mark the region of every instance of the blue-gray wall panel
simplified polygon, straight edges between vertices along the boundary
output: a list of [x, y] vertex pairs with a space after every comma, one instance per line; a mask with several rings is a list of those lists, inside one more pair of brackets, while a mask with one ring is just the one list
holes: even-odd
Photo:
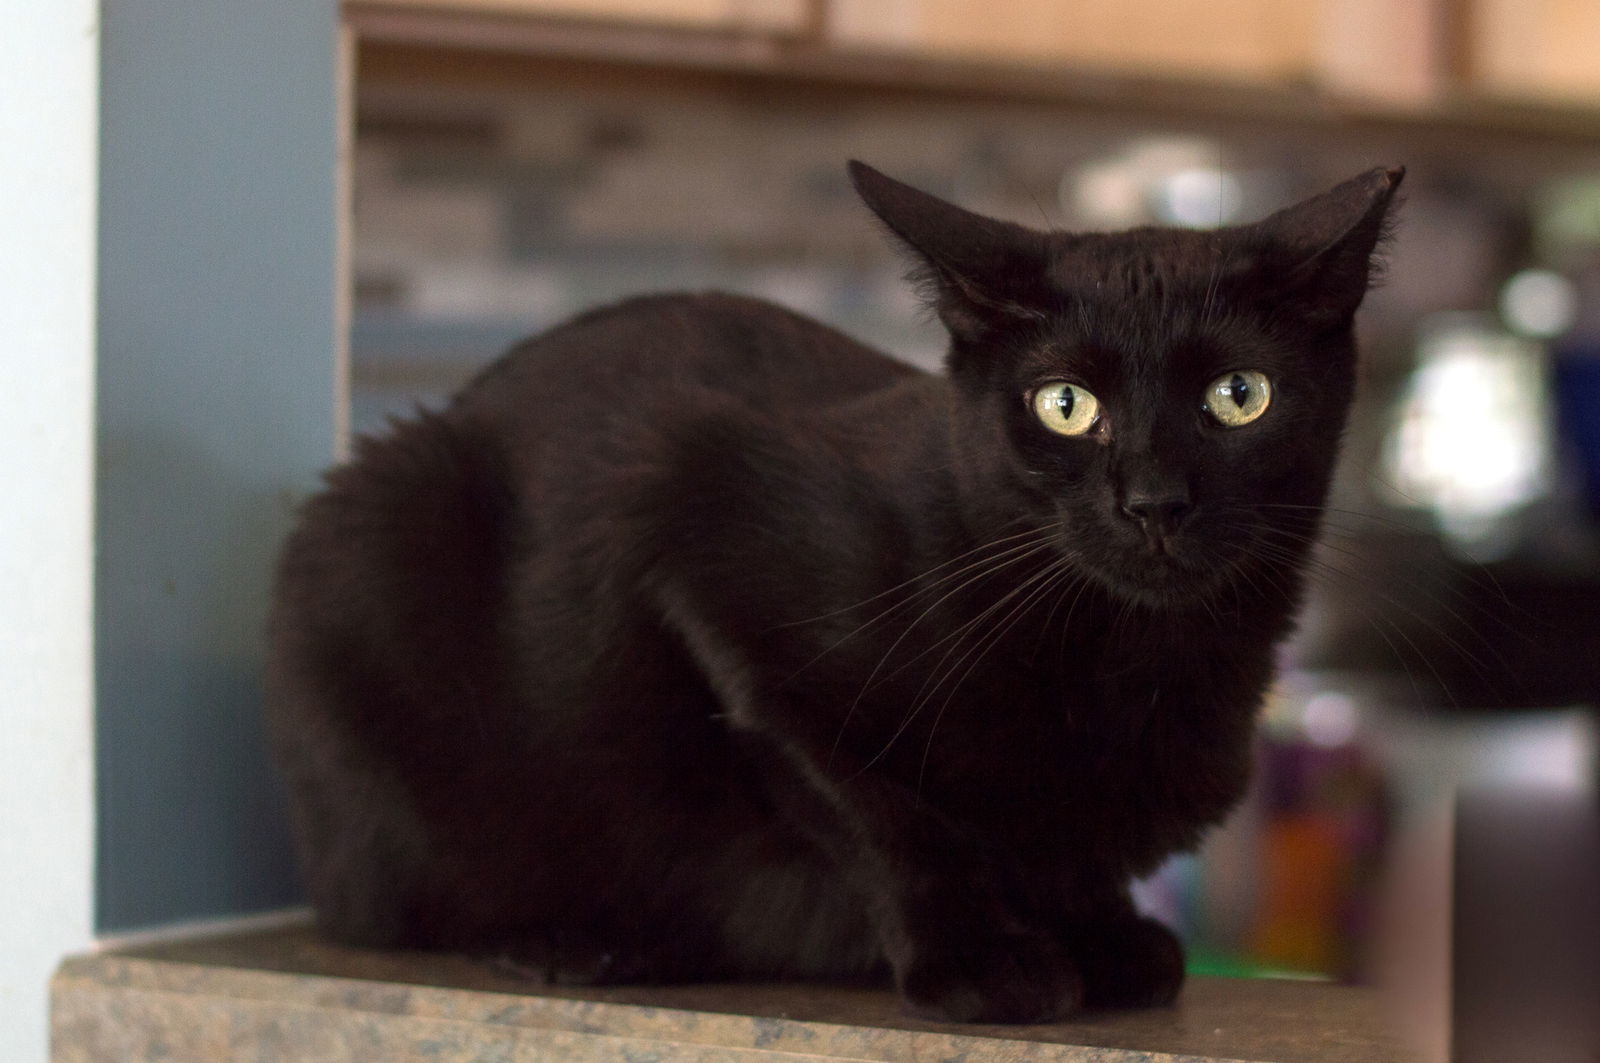
[[336, 313], [337, 6], [332, 0], [263, 3], [258, 0], [109, 0], [103, 6], [102, 171], [99, 300], [97, 580], [98, 924], [102, 932], [281, 906], [297, 899], [281, 802], [263, 750], [260, 681], [266, 591], [272, 556], [299, 497], [334, 453]]

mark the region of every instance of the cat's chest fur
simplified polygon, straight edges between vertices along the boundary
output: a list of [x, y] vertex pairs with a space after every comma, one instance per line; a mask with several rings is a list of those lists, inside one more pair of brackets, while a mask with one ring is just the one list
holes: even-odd
[[1253, 719], [1270, 675], [1269, 642], [1221, 643], [1195, 636], [1193, 619], [1174, 620], [1118, 609], [1094, 588], [1068, 581], [1054, 592], [975, 624], [986, 608], [950, 617], [921, 638], [892, 627], [846, 665], [839, 687], [860, 686], [840, 720], [836, 747], [875, 770], [900, 776], [929, 802], [995, 836], [1014, 834], [1080, 853], [1084, 838], [1119, 822], [1120, 860], [1142, 871], [1174, 849], [1191, 844], [1239, 798], [1246, 783]]

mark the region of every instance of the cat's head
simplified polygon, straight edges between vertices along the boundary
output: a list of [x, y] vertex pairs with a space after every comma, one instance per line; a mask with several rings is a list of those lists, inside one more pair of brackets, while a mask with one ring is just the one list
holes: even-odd
[[1149, 228], [1113, 233], [1043, 232], [970, 213], [854, 162], [850, 173], [863, 199], [911, 253], [927, 299], [952, 336], [947, 365], [957, 393], [957, 457], [993, 481], [984, 488], [1060, 527], [1060, 548], [1108, 587], [1151, 602], [1206, 598], [1228, 582], [1258, 577], [1257, 568], [1297, 570], [1315, 532], [1355, 385], [1353, 317], [1369, 285], [1403, 170], [1374, 169], [1256, 223], [1207, 231]]

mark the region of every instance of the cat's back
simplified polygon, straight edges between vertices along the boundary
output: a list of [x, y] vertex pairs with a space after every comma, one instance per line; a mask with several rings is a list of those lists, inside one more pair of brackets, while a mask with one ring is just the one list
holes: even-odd
[[[757, 299], [714, 294], [643, 296], [581, 315], [516, 347], [477, 377], [443, 410], [396, 422], [385, 432], [358, 440], [354, 459], [329, 473], [327, 487], [308, 502], [280, 560], [274, 626], [277, 672], [292, 671], [313, 657], [380, 657], [399, 670], [419, 672], [411, 687], [464, 682], [460, 670], [470, 665], [473, 687], [496, 690], [505, 677], [504, 645], [496, 639], [514, 605], [513, 571], [537, 559], [565, 579], [584, 580], [612, 554], [589, 549], [597, 540], [627, 546], [619, 515], [638, 510], [642, 501], [681, 499], [693, 484], [736, 456], [694, 444], [719, 439], [718, 423], [745, 429], [783, 419], [800, 435], [817, 429], [810, 412], [928, 377], [818, 322]], [[807, 437], [784, 441], [776, 431], [762, 437], [777, 451], [810, 456]], [[450, 668], [416, 662], [454, 661]]]
[[715, 292], [643, 296], [587, 312], [518, 346], [482, 373], [464, 392], [456, 405], [465, 413], [545, 423], [550, 429], [571, 431], [567, 418], [632, 406], [653, 412], [712, 396], [754, 406], [780, 403], [787, 410], [816, 408], [847, 401], [923, 374], [823, 324], [760, 299]]
[[[279, 759], [291, 788], [302, 857], [321, 924], [341, 939], [371, 944], [436, 943], [481, 934], [474, 912], [517, 911], [531, 900], [548, 908], [559, 886], [518, 861], [526, 840], [559, 830], [521, 796], [582, 789], [596, 808], [629, 792], [595, 783], [622, 763], [636, 786], [674, 788], [676, 758], [691, 757], [715, 794], [726, 753], [702, 706], [710, 696], [675, 644], [639, 634], [660, 630], [643, 597], [629, 594], [628, 559], [643, 556], [642, 532], [628, 521], [646, 499], [693, 510], [693, 484], [726, 480], [727, 463], [748, 456], [738, 447], [706, 453], [684, 451], [699, 426], [749, 425], [762, 410], [811, 410], [887, 389], [921, 374], [822, 325], [758, 300], [718, 295], [645, 297], [587, 314], [521, 345], [477, 377], [445, 410], [417, 415], [357, 444], [355, 454], [306, 505], [280, 561], [271, 627], [270, 714]], [[631, 703], [611, 683], [658, 692], [656, 710], [626, 716], [627, 745], [585, 740]], [[672, 721], [671, 757], [663, 759], [638, 734], [653, 717]], [[490, 898], [477, 908], [460, 903], [456, 875]], [[610, 817], [626, 825], [638, 812]]]

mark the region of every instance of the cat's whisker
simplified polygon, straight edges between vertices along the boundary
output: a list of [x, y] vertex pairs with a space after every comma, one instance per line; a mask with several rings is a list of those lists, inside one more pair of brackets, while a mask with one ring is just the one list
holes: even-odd
[[[1486, 620], [1493, 621], [1504, 633], [1518, 637], [1526, 637], [1525, 633], [1513, 627], [1502, 616], [1458, 589], [1445, 583], [1437, 589], [1448, 594], [1460, 606], [1471, 610]], [[1406, 578], [1406, 586], [1422, 595], [1465, 627], [1470, 626], [1462, 615], [1441, 597], [1418, 579]], [[1338, 554], [1359, 565], [1367, 563], [1369, 558], [1359, 552], [1325, 541], [1315, 541], [1306, 537], [1296, 539], [1324, 551]], [[1495, 584], [1495, 588], [1508, 608], [1518, 614], [1519, 618], [1542, 629], [1550, 630], [1551, 626], [1546, 619], [1534, 615], [1506, 600], [1500, 588]], [[1281, 528], [1265, 527], [1254, 530], [1275, 535], [1281, 538], [1295, 538], [1297, 534]], [[1363, 579], [1371, 579], [1363, 574]]]
[[1251, 591], [1264, 599], [1267, 595], [1266, 591], [1257, 581], [1257, 577], [1240, 558], [1223, 558], [1223, 565], [1233, 578], [1224, 579], [1217, 592], [1220, 596], [1223, 590], [1231, 591], [1234, 599], [1234, 610], [1236, 614], [1244, 609], [1244, 604], [1239, 583], [1247, 583]]
[[1114, 639], [1120, 640], [1123, 636], [1125, 623], [1136, 613], [1136, 604], [1133, 599], [1127, 598], [1122, 601], [1111, 626]]
[[[913, 576], [870, 597], [827, 613], [774, 625], [768, 631], [774, 631], [806, 625], [849, 613], [929, 578], [944, 569], [999, 546], [1032, 536], [1036, 537], [1051, 532], [1051, 528], [1032, 527], [1020, 532], [983, 543]], [[933, 585], [959, 574], [959, 571], [942, 578]], [[1018, 518], [1014, 523], [1018, 523], [1026, 518]]]
[[[1373, 526], [1383, 531], [1409, 536], [1417, 535], [1419, 529], [1416, 523], [1369, 510], [1361, 510], [1330, 506], [1325, 507], [1303, 504], [1262, 502], [1250, 504], [1247, 511], [1261, 513], [1268, 511], [1299, 512], [1322, 516], [1323, 540], [1335, 535], [1348, 540], [1359, 540], [1369, 535]], [[1459, 575], [1475, 584], [1481, 579], [1502, 601], [1507, 607], [1520, 613], [1524, 619], [1537, 622], [1542, 619], [1512, 603], [1490, 570], [1480, 563], [1467, 563], [1459, 571]], [[1352, 521], [1357, 523], [1347, 526], [1340, 521]]]
[[1047, 566], [1014, 586], [1004, 595], [967, 620], [919, 654], [919, 658], [948, 643], [943, 655], [928, 671], [912, 700], [911, 716], [913, 717], [921, 700], [931, 688], [936, 689], [947, 663], [960, 648], [965, 639], [1014, 599], [1046, 576], [1051, 566]]
[[[1016, 543], [988, 556], [979, 558], [926, 584], [845, 634], [792, 674], [786, 682], [791, 681], [853, 638], [867, 631], [900, 610], [935, 592], [949, 582], [976, 573], [969, 580], [957, 587], [957, 591], [991, 572], [982, 571], [987, 566], [993, 571], [998, 571], [1040, 549], [1042, 545], [1040, 541], [1048, 536], [1050, 529], [1035, 529], [991, 543], [961, 555], [964, 559], [978, 552], [1027, 536], [1035, 540]], [[861, 603], [812, 620], [796, 622], [802, 624], [848, 613], [868, 603], [916, 584], [946, 565], [941, 565], [927, 573], [912, 578]]]
[[[873, 686], [882, 668], [892, 657], [895, 652], [916, 627], [943, 604], [970, 586], [992, 576], [1014, 564], [1033, 557], [1049, 549], [1049, 544], [1041, 543], [1001, 564], [992, 566], [975, 574], [937, 599], [908, 624], [880, 658], [878, 663], [862, 685], [862, 689], [856, 700]], [[960, 631], [959, 627], [956, 632], [946, 636], [910, 660], [914, 661]], [[896, 674], [911, 662], [907, 662], [888, 675]]]
[[960, 645], [964, 638], [995, 613], [1049, 575], [1055, 566], [1051, 565], [1032, 575], [1014, 587], [1006, 594], [960, 626], [955, 632], [940, 641], [954, 640], [945, 654], [929, 673], [900, 724], [880, 750], [857, 770], [854, 777], [862, 774], [878, 763], [890, 750], [909, 727], [928, 701], [930, 688], [936, 691], [941, 683], [966, 659], [966, 653], [944, 672], [945, 663]]
[[[1008, 617], [993, 628], [986, 641], [966, 669], [951, 684], [929, 728], [917, 777], [917, 793], [921, 792], [935, 735], [946, 712], [962, 685], [993, 648], [999, 644], [1037, 602], [1053, 588], [1054, 582], [1070, 565], [1065, 559], [1060, 559], [1047, 572], [1047, 576], [1039, 585], [1014, 607]], [[948, 681], [948, 673], [940, 685]]]
[[[1492, 685], [1509, 681], [1517, 685], [1515, 671], [1495, 647], [1480, 637], [1484, 647], [1502, 667], [1498, 674], [1490, 670], [1487, 662], [1437, 623], [1405, 603], [1371, 585], [1369, 578], [1363, 573], [1344, 570], [1321, 558], [1311, 557], [1304, 562], [1308, 571], [1359, 583], [1368, 594], [1405, 615], [1443, 642], [1484, 681]], [[1455, 702], [1455, 695], [1434, 664], [1402, 627], [1389, 618], [1373, 614], [1363, 608], [1362, 613], [1369, 622], [1385, 624], [1411, 648], [1412, 652], [1426, 664], [1441, 689]], [[1270, 544], [1257, 542], [1256, 546], [1263, 556], [1271, 555], [1274, 548]], [[1441, 603], [1442, 607], [1458, 621], [1464, 623], [1463, 619]], [[1404, 658], [1397, 654], [1397, 660], [1405, 666]]]
[[[1407, 657], [1385, 630], [1385, 626], [1405, 638], [1404, 634], [1391, 619], [1372, 613], [1363, 603], [1358, 605], [1365, 620], [1389, 649], [1393, 657], [1403, 670], [1417, 703], [1422, 704], [1426, 701], [1419, 681]], [[1256, 571], [1276, 585], [1281, 585], [1279, 579], [1271, 573], [1275, 570], [1264, 567]], [[1339, 572], [1334, 574], [1343, 576], [1348, 574]]]
[[[1060, 559], [1033, 574], [1007, 594], [961, 625], [956, 630], [939, 641], [930, 650], [947, 642], [953, 642], [946, 652], [930, 671], [918, 693], [918, 698], [928, 691], [930, 683], [937, 687], [940, 670], [959, 647], [962, 639], [976, 629], [1030, 586], [1048, 578], [1056, 567], [1071, 564], [1064, 559]], [[954, 667], [960, 666], [958, 661]]]
[[1208, 594], [1201, 594], [1195, 599], [1203, 610], [1204, 610], [1213, 623], [1220, 627], [1222, 623], [1222, 619], [1215, 607], [1212, 601], [1212, 596]]
[[[1077, 591], [1068, 607], [1067, 612], [1061, 623], [1061, 652], [1064, 656], [1066, 639], [1071, 626], [1072, 617], [1080, 601], [1093, 585], [1093, 580], [1086, 576], [1079, 579]], [[1066, 589], [1070, 590], [1070, 583]]]
[[[979, 635], [962, 655], [946, 667], [945, 663], [958, 646], [953, 646], [924, 684], [896, 735], [896, 740], [943, 689], [948, 691], [931, 725], [918, 776], [917, 788], [920, 793], [933, 736], [946, 709], [962, 684], [987, 654], [1006, 634], [1037, 600], [1051, 589], [1054, 580], [1067, 566], [1067, 562], [1059, 560], [1040, 572], [1031, 581], [1032, 589], [1022, 586], [986, 612], [984, 617], [990, 617], [1009, 602], [1011, 607], [1004, 617]], [[1019, 602], [1014, 600], [1026, 589]], [[964, 663], [966, 668], [956, 677]]]
[[[1243, 538], [1246, 544], [1243, 555], [1264, 563], [1254, 568], [1235, 561], [1229, 568], [1248, 579], [1252, 571], [1269, 579], [1276, 584], [1280, 582], [1272, 573], [1279, 566], [1292, 570], [1297, 568], [1314, 577], [1348, 579], [1367, 584], [1365, 573], [1345, 571], [1314, 552], [1318, 549], [1327, 549], [1328, 545], [1311, 536], [1280, 528], [1252, 524], [1222, 529], [1226, 532], [1234, 532]], [[1396, 607], [1406, 611], [1421, 622], [1427, 623], [1426, 619], [1373, 588], [1369, 588], [1377, 596]], [[1261, 533], [1269, 533], [1288, 540], [1289, 544], [1277, 543], [1261, 538]], [[1358, 554], [1342, 551], [1352, 562], [1361, 560]], [[1435, 628], [1436, 633], [1446, 637], [1444, 633]]]
[[[988, 609], [981, 614], [968, 619], [897, 666], [879, 678], [878, 682], [887, 682], [951, 640], [958, 640], [971, 628], [980, 623], [988, 614]], [[1062, 559], [1067, 566], [1074, 564], [1069, 559]]]
[[[1037, 659], [1038, 649], [1047, 633], [1055, 629], [1055, 617], [1067, 595], [1076, 589], [1080, 597], [1091, 581], [1087, 575], [1071, 570], [1073, 565], [1069, 561], [1064, 570], [1076, 578], [1059, 581], [1060, 591], [1040, 627], [1039, 635], [1035, 642], [1034, 655]], [[1063, 620], [1062, 631], [1069, 625], [1073, 608], [1078, 600], [1076, 595]]]
[[[913, 630], [944, 603], [970, 586], [1050, 548], [1047, 541], [1028, 543], [1008, 549], [1000, 559], [992, 558], [984, 562], [976, 562], [941, 580], [941, 584], [965, 572], [977, 571], [955, 587], [943, 594], [907, 625], [882, 656], [864, 681], [846, 713], [829, 754], [829, 764], [836, 757], [846, 731], [867, 692], [873, 685], [882, 669]], [[835, 646], [824, 652], [824, 656], [846, 640], [842, 639]]]

